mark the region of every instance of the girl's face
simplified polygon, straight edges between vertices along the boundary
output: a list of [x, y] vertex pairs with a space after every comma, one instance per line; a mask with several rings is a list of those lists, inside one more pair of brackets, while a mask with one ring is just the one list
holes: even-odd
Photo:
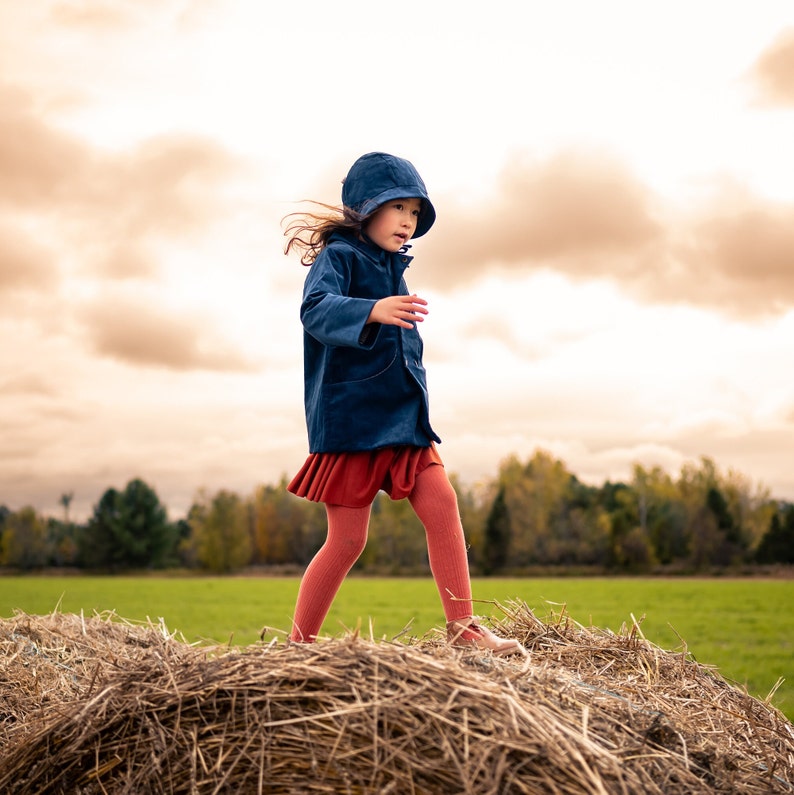
[[420, 198], [406, 198], [388, 201], [377, 210], [366, 223], [364, 230], [371, 240], [382, 249], [394, 253], [407, 243], [415, 231], [422, 206]]

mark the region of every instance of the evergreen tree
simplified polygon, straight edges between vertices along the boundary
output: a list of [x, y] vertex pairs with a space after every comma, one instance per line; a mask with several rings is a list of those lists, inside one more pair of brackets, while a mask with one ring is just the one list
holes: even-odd
[[112, 487], [106, 491], [95, 508], [81, 539], [80, 547], [82, 564], [90, 568], [106, 568], [113, 570], [135, 568], [162, 567], [172, 562], [175, 542], [175, 528], [168, 522], [166, 512], [153, 489], [139, 479], [131, 480], [122, 493]]
[[736, 562], [742, 558], [743, 550], [741, 532], [730, 511], [727, 503], [721, 491], [715, 486], [711, 486], [708, 490], [706, 496], [706, 506], [713, 516], [716, 523], [716, 527], [720, 537], [718, 545], [714, 551], [712, 562], [721, 565], [727, 565]]
[[772, 515], [768, 531], [763, 537], [756, 553], [756, 558], [759, 563], [769, 564], [773, 563], [794, 564], [794, 505], [789, 505], [783, 510]]
[[495, 498], [485, 523], [484, 534], [484, 547], [482, 556], [483, 570], [486, 575], [495, 574], [504, 568], [507, 562], [511, 537], [511, 521], [505, 494], [505, 488], [501, 486]]
[[[8, 518], [12, 512], [7, 506], [0, 504], [0, 544], [2, 544], [3, 534], [4, 536], [6, 522]], [[0, 555], [1, 553], [2, 547], [0, 547]], [[2, 558], [0, 558], [0, 563], [2, 563]]]

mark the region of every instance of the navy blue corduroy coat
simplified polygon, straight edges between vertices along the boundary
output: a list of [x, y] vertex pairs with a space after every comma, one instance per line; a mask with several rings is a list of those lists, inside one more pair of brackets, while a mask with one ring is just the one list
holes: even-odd
[[304, 327], [304, 362], [305, 406], [310, 452], [337, 452], [370, 450], [393, 445], [429, 446], [432, 441], [441, 441], [430, 426], [426, 373], [422, 362], [423, 344], [415, 322], [410, 330], [391, 325], [365, 324], [376, 300], [392, 295], [409, 295], [403, 274], [413, 258], [404, 253], [389, 253], [369, 242], [358, 239], [351, 234], [335, 233], [312, 265], [306, 279], [300, 316]]

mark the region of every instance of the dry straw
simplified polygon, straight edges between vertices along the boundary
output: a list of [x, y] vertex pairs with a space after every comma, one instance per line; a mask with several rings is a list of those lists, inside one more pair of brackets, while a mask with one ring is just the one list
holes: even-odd
[[560, 613], [541, 620], [522, 602], [501, 607], [503, 618], [493, 621], [504, 634], [520, 639], [531, 651], [528, 660], [503, 660], [446, 646], [438, 633], [404, 642], [366, 640], [354, 633], [308, 645], [263, 644], [238, 650], [192, 646], [160, 625], [137, 625], [107, 614], [90, 618], [55, 613], [44, 618], [21, 614], [0, 623], [0, 793], [560, 793], [794, 793], [794, 727], [778, 711], [725, 681], [717, 672], [693, 661], [686, 653], [665, 652], [643, 638], [636, 623], [618, 634], [585, 628]]

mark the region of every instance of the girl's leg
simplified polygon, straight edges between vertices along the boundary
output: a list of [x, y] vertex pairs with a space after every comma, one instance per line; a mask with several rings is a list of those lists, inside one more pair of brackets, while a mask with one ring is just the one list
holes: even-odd
[[327, 539], [307, 568], [300, 585], [290, 639], [295, 642], [314, 642], [336, 594], [345, 577], [365, 548], [370, 514], [370, 506], [358, 508], [326, 504], [328, 523]]
[[430, 465], [417, 476], [414, 489], [408, 499], [426, 529], [430, 566], [440, 594], [447, 621], [447, 638], [453, 644], [492, 652], [498, 655], [526, 654], [525, 650], [516, 639], [503, 639], [480, 624], [472, 615], [472, 595], [464, 535], [459, 513], [456, 494], [443, 467], [439, 465]]
[[413, 508], [426, 530], [429, 562], [441, 599], [447, 621], [470, 617], [472, 613], [472, 595], [465, 539], [457, 502], [457, 496], [443, 466], [432, 464], [417, 475], [414, 488], [408, 498]]

